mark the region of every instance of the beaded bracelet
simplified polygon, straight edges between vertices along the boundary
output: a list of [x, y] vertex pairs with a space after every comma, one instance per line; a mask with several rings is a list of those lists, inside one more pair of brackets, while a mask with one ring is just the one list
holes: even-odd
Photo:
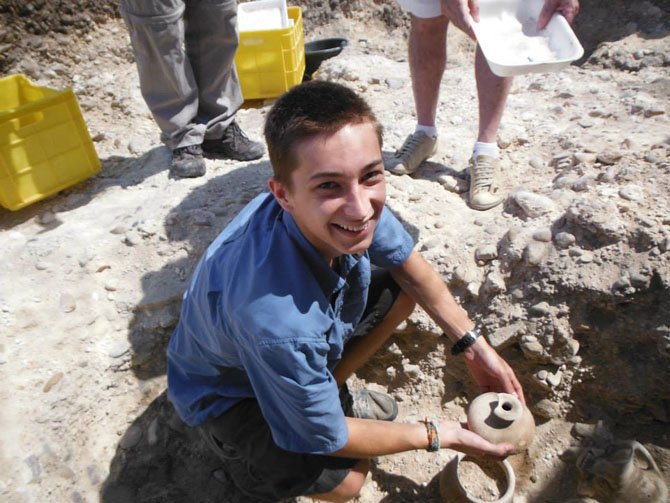
[[437, 452], [440, 448], [439, 430], [436, 422], [425, 417], [423, 421], [427, 431], [428, 442], [428, 446], [426, 450], [429, 452]]

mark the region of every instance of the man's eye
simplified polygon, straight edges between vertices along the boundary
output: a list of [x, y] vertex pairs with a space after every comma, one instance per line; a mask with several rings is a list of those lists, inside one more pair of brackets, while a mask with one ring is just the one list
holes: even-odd
[[325, 182], [317, 186], [319, 189], [330, 190], [337, 188], [337, 184], [334, 182]]
[[371, 171], [367, 173], [363, 176], [363, 180], [366, 181], [374, 180], [383, 174], [380, 170], [374, 170], [376, 171]]

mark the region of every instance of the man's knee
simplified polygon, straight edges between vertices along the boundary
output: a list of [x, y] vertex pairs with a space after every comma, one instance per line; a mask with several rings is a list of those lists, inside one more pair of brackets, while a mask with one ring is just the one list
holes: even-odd
[[449, 21], [447, 17], [443, 16], [428, 18], [422, 18], [411, 15], [411, 29], [413, 37], [421, 37], [422, 39], [439, 38], [443, 37], [448, 27]]
[[369, 460], [364, 459], [359, 461], [340, 484], [324, 498], [329, 501], [338, 502], [346, 502], [360, 495], [361, 490], [364, 485], [369, 468]]

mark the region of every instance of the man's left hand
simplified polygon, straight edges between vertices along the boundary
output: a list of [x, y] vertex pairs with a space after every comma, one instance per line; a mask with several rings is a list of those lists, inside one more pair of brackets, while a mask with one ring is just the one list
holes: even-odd
[[471, 374], [483, 392], [495, 391], [498, 392], [503, 392], [515, 395], [525, 404], [525, 399], [522, 388], [514, 372], [507, 362], [501, 358], [498, 354], [486, 341], [483, 337], [479, 337], [476, 342], [465, 351], [464, 355], [466, 362]]

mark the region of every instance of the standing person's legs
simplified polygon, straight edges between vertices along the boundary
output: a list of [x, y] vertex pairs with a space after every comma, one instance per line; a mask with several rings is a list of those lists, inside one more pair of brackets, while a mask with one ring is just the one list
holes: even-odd
[[137, 64], [142, 94], [161, 131], [161, 139], [171, 149], [193, 145], [199, 145], [204, 137], [205, 126], [193, 124], [198, 112], [198, 89], [188, 57], [184, 49], [185, 32], [184, 23], [185, 6], [183, 0], [121, 0], [121, 12], [127, 25]]
[[187, 51], [199, 90], [199, 100], [198, 119], [206, 125], [205, 139], [202, 145], [205, 152], [243, 161], [260, 158], [264, 152], [262, 144], [251, 140], [243, 133], [235, 121], [235, 114], [244, 101], [234, 61], [239, 43], [239, 36], [237, 22], [237, 0], [191, 0], [187, 3], [186, 44]]
[[205, 136], [205, 124], [197, 124], [199, 101], [197, 84], [185, 49], [184, 0], [121, 0], [121, 12], [127, 25], [137, 64], [142, 94], [161, 131], [161, 140], [172, 150], [171, 175], [178, 177], [195, 177], [204, 175], [206, 169], [200, 146]]
[[513, 79], [508, 77], [499, 77], [492, 72], [479, 46], [477, 46], [475, 62], [475, 77], [476, 81], [479, 107], [479, 127], [477, 141], [474, 146], [473, 153], [470, 163], [470, 205], [473, 209], [484, 210], [491, 208], [499, 204], [505, 198], [500, 186], [500, 166], [498, 158], [497, 135]]
[[498, 131], [504, 111], [507, 99], [514, 79], [510, 77], [499, 77], [492, 72], [479, 46], [477, 46], [475, 61], [475, 75], [479, 105], [479, 128], [477, 141], [485, 143], [495, 143]]
[[440, 86], [446, 65], [447, 56], [446, 37], [449, 20], [440, 14], [439, 2], [434, 2], [435, 10], [419, 11], [416, 3], [406, 0], [400, 3], [411, 12], [411, 25], [408, 46], [408, 55], [417, 122], [416, 131], [408, 137], [392, 158], [387, 161], [385, 168], [395, 174], [412, 174], [421, 163], [437, 152], [437, 131], [435, 124]]
[[199, 98], [198, 118], [207, 128], [205, 138], [209, 139], [220, 138], [228, 125], [233, 121], [235, 114], [242, 104], [243, 100], [238, 78], [234, 64], [234, 60], [239, 41], [237, 26], [237, 0], [191, 0], [186, 3], [186, 50], [198, 88]]
[[435, 127], [435, 123], [439, 96], [440, 86], [446, 66], [447, 56], [446, 38], [449, 19], [443, 16], [432, 18], [419, 18], [412, 15], [408, 52], [413, 94], [418, 125]]

